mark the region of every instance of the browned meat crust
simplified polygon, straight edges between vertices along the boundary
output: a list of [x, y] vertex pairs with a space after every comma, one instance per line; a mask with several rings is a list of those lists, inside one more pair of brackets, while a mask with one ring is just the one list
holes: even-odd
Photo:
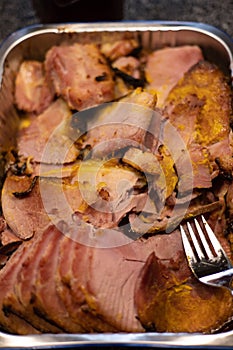
[[71, 46], [56, 46], [50, 49], [46, 55], [45, 66], [47, 76], [51, 81], [58, 96], [62, 96], [67, 102], [69, 106], [73, 109], [79, 110], [113, 100], [114, 96], [114, 86], [113, 75], [108, 65], [107, 65], [105, 57], [101, 54], [97, 46], [93, 44], [82, 45], [77, 43]]

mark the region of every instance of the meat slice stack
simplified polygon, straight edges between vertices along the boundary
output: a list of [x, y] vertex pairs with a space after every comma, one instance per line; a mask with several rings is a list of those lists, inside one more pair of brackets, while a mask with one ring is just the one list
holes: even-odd
[[[14, 272], [11, 282], [1, 296], [3, 308], [6, 314], [1, 313], [1, 325], [11, 332], [18, 332], [17, 323], [9, 322], [15, 315], [31, 324], [35, 329], [28, 329], [28, 332], [98, 332], [114, 332], [118, 331], [139, 332], [144, 331], [142, 325], [147, 329], [161, 331], [207, 331], [211, 329], [220, 327], [232, 314], [232, 298], [230, 293], [224, 289], [209, 288], [201, 285], [191, 276], [183, 254], [182, 244], [178, 231], [165, 236], [161, 235], [154, 236], [147, 240], [136, 241], [130, 244], [114, 248], [102, 249], [81, 245], [75, 241], [75, 237], [66, 237], [52, 225], [39, 237], [23, 243], [11, 259], [11, 263], [7, 264], [0, 277], [1, 284]], [[187, 317], [192, 312], [199, 322], [193, 322], [193, 318]], [[194, 305], [198, 305], [198, 316]], [[21, 264], [16, 263], [20, 258]]]
[[[204, 61], [200, 48], [191, 46], [158, 50], [152, 53], [133, 56], [139, 44], [134, 40], [121, 40], [116, 43], [99, 45], [75, 43], [52, 47], [47, 53], [43, 64], [31, 63], [29, 71], [38, 66], [40, 70], [42, 88], [36, 88], [39, 104], [28, 108], [32, 101], [25, 102], [26, 92], [32, 82], [38, 81], [37, 75], [31, 75], [28, 88], [24, 73], [26, 65], [22, 65], [16, 85], [16, 105], [27, 114], [26, 123], [22, 122], [18, 137], [18, 152], [11, 152], [11, 161], [2, 191], [2, 207], [7, 226], [19, 241], [17, 248], [6, 260], [4, 267], [0, 271], [0, 327], [6, 331], [18, 334], [108, 332], [210, 332], [221, 329], [233, 316], [233, 303], [231, 293], [223, 288], [206, 287], [196, 280], [188, 267], [177, 225], [182, 219], [204, 213], [231, 258], [229, 243], [224, 235], [228, 224], [227, 211], [232, 215], [232, 149], [230, 125], [231, 107], [231, 92], [223, 74], [216, 66]], [[128, 80], [125, 84], [125, 96], [118, 102], [104, 103], [119, 97], [116, 87], [126, 74]], [[45, 104], [40, 101], [46, 87], [52, 90]], [[141, 84], [143, 80], [144, 87], [133, 88], [135, 84]], [[143, 72], [148, 81], [141, 79]]]

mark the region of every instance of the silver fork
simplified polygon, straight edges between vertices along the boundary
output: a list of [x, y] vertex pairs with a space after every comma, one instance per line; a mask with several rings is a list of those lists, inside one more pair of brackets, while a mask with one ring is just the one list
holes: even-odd
[[[193, 228], [190, 222], [187, 222], [187, 228], [185, 231], [184, 226], [180, 225], [181, 237], [182, 237], [184, 249], [186, 254], [189, 266], [196, 277], [203, 283], [214, 286], [223, 286], [229, 289], [233, 295], [232, 276], [233, 278], [233, 266], [211, 228], [203, 216], [201, 218], [203, 229], [196, 218], [194, 220]], [[193, 231], [197, 231], [197, 234]]]

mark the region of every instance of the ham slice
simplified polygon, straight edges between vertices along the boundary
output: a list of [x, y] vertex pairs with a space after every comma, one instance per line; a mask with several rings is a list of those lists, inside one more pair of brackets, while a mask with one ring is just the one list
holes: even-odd
[[53, 85], [57, 95], [64, 98], [72, 109], [80, 110], [113, 100], [114, 96], [114, 85], [113, 76], [104, 56], [101, 53], [96, 44], [82, 44], [76, 43], [72, 45], [54, 46], [47, 52], [45, 62], [46, 75]]
[[41, 114], [37, 117], [32, 119], [28, 127], [22, 129], [19, 134], [18, 141], [19, 154], [33, 159], [34, 162], [40, 162], [52, 164], [61, 164], [75, 161], [79, 153], [72, 140], [66, 131], [66, 122], [68, 123], [72, 114], [66, 103], [62, 99], [58, 99], [52, 104]]
[[27, 249], [28, 243], [20, 246], [17, 250], [11, 257], [12, 258], [11, 263], [6, 266], [0, 272], [1, 289], [0, 298], [1, 307], [0, 310], [0, 324], [3, 329], [8, 332], [18, 334], [36, 334], [40, 332], [36, 329], [29, 323], [16, 315], [13, 314], [5, 308], [3, 308], [3, 298], [10, 292], [12, 292], [18, 273], [22, 265], [22, 261], [26, 258], [28, 251]]
[[113, 61], [121, 57], [128, 56], [134, 50], [138, 48], [139, 47], [139, 43], [134, 39], [124, 39], [120, 40], [117, 40], [112, 43], [105, 43], [101, 45], [101, 51], [106, 57], [112, 61]]
[[12, 313], [17, 315], [23, 319], [25, 319], [40, 332], [49, 332], [58, 333], [62, 330], [46, 321], [42, 314], [37, 314], [34, 309], [32, 303], [34, 297], [33, 293], [35, 280], [41, 259], [48, 251], [49, 247], [53, 246], [55, 240], [51, 240], [52, 236], [46, 235], [46, 231], [40, 236], [38, 236], [33, 240], [24, 243], [27, 249], [21, 260], [21, 266], [20, 271], [16, 271], [17, 273], [13, 282], [11, 290], [5, 294], [3, 302], [4, 308]]
[[231, 293], [226, 288], [208, 287], [198, 281], [185, 270], [185, 258], [182, 254], [178, 260], [171, 259], [169, 264], [165, 264], [152, 253], [142, 269], [136, 285], [135, 294], [135, 301], [137, 305], [140, 320], [144, 326], [149, 331], [168, 332], [209, 332], [210, 329], [218, 329], [227, 320], [231, 318], [232, 312], [232, 300]]
[[[200, 188], [206, 188], [211, 187], [211, 179], [217, 175], [212, 173], [216, 171], [215, 159], [223, 154], [223, 148], [225, 153], [230, 155], [232, 152], [229, 139], [230, 127], [231, 103], [231, 90], [222, 72], [216, 66], [205, 61], [201, 61], [191, 68], [170, 92], [168, 95], [165, 103], [164, 112], [172, 126], [174, 126], [177, 134], [175, 142], [171, 136], [170, 130], [173, 130], [168, 122], [164, 135], [164, 142], [171, 150], [175, 149], [175, 144], [180, 137], [184, 142], [183, 148], [189, 152], [191, 164], [193, 169], [192, 175], [193, 185], [190, 181], [189, 187]], [[181, 166], [182, 162], [182, 153], [176, 160], [177, 169], [180, 169], [181, 175], [185, 173], [187, 178], [187, 166]], [[223, 146], [221, 153], [218, 144]]]
[[189, 70], [192, 66], [204, 58], [200, 48], [196, 46], [188, 46], [174, 47], [170, 47], [157, 50], [148, 55], [145, 70], [147, 80], [149, 84], [149, 88], [153, 89], [157, 92], [158, 100], [157, 106], [162, 107], [167, 96], [169, 92], [183, 76], [184, 73]]
[[118, 152], [128, 146], [144, 147], [152, 116], [153, 116], [156, 103], [156, 96], [139, 88], [132, 93], [117, 103], [112, 103], [95, 109], [92, 113], [92, 118], [90, 118], [87, 124], [87, 133], [84, 139], [83, 147], [90, 147], [94, 157], [99, 157], [108, 156], [114, 152]]
[[73, 219], [77, 219], [89, 223], [96, 228], [117, 228], [121, 220], [130, 212], [140, 212], [142, 209], [147, 199], [147, 194], [145, 190], [146, 184], [146, 180], [143, 175], [128, 166], [119, 164], [117, 161], [106, 163], [99, 161], [90, 160], [76, 165], [76, 171], [73, 171], [72, 177], [63, 179], [54, 177], [40, 177], [32, 179], [27, 176], [17, 176], [9, 173], [5, 181], [2, 193], [2, 205], [4, 216], [13, 232], [21, 239], [28, 239], [43, 232], [52, 221], [56, 225], [67, 225], [67, 229], [74, 224]]
[[4, 216], [13, 232], [21, 239], [28, 239], [32, 237], [35, 233], [43, 232], [49, 223], [49, 219], [44, 209], [42, 200], [41, 200], [38, 181], [36, 181], [35, 185], [31, 193], [23, 199], [18, 198], [13, 195], [14, 192], [21, 192], [26, 190], [30, 187], [32, 180], [26, 176], [24, 177], [8, 176], [4, 184], [4, 187], [2, 193], [2, 205]]
[[38, 114], [42, 113], [51, 103], [54, 97], [54, 93], [53, 89], [49, 85], [47, 80], [45, 76], [44, 65], [42, 62], [29, 60], [27, 61], [23, 61], [19, 68], [19, 70], [15, 82], [15, 99], [17, 107], [21, 110], [28, 112], [32, 112]]

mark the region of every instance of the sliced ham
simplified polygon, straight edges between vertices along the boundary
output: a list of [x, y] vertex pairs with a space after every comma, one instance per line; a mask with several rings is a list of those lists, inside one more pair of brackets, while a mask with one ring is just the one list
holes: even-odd
[[[192, 134], [194, 141], [204, 146], [208, 146], [225, 139], [229, 139], [230, 127], [230, 118], [232, 110], [231, 103], [231, 89], [223, 73], [217, 66], [206, 61], [201, 61], [191, 68], [170, 92], [166, 100], [165, 109], [173, 107], [178, 111], [168, 112], [168, 116], [174, 126], [180, 131], [181, 135], [187, 124], [189, 124], [188, 129]], [[190, 120], [186, 120], [187, 112], [193, 110]], [[189, 125], [194, 116], [194, 121]], [[181, 114], [183, 115], [182, 121]]]
[[2, 191], [2, 207], [4, 214], [4, 216], [13, 232], [21, 239], [28, 239], [32, 237], [35, 233], [43, 232], [50, 221], [44, 209], [40, 194], [38, 181], [36, 181], [35, 185], [30, 194], [23, 199], [15, 197], [13, 193], [16, 192], [22, 192], [26, 190], [31, 186], [32, 180], [26, 176], [22, 177], [13, 176], [8, 176], [4, 184], [4, 187]]
[[194, 46], [186, 45], [188, 46], [173, 47], [169, 47], [157, 50], [148, 55], [145, 70], [147, 80], [149, 84], [149, 87], [154, 89], [157, 93], [158, 97], [158, 107], [162, 107], [167, 96], [169, 92], [183, 76], [183, 74], [191, 68], [195, 64], [203, 59], [203, 56], [201, 50], [198, 46]]
[[52, 221], [56, 225], [64, 224], [68, 228], [73, 225], [74, 216], [80, 220], [102, 229], [117, 227], [121, 220], [130, 212], [140, 212], [145, 204], [147, 199], [146, 186], [146, 180], [142, 174], [127, 166], [123, 166], [118, 162], [106, 163], [99, 161], [90, 160], [78, 165], [72, 177], [63, 179], [54, 177], [31, 178], [27, 176], [17, 176], [9, 173], [5, 181], [2, 193], [2, 205], [4, 216], [13, 232], [21, 239], [28, 239], [43, 232]]
[[113, 61], [121, 57], [127, 56], [133, 52], [133, 51], [139, 47], [139, 43], [134, 39], [124, 39], [120, 40], [117, 40], [112, 43], [105, 43], [101, 45], [101, 51], [106, 57], [112, 61]]
[[[57, 269], [58, 269], [57, 278], [57, 292], [65, 305], [68, 313], [73, 323], [77, 324], [84, 329], [85, 332], [116, 332], [117, 328], [108, 323], [103, 314], [99, 313], [96, 307], [97, 299], [90, 288], [91, 282], [90, 269], [91, 269], [90, 265], [92, 261], [93, 249], [87, 245], [80, 245], [77, 239], [75, 232], [74, 235], [66, 238], [60, 248], [60, 258]], [[84, 235], [89, 233], [84, 231]], [[67, 260], [68, 255], [69, 259]]]
[[66, 131], [66, 122], [68, 123], [72, 114], [66, 103], [62, 99], [58, 99], [52, 104], [41, 114], [37, 117], [33, 119], [28, 127], [21, 130], [19, 134], [18, 141], [19, 154], [33, 159], [33, 161], [54, 164], [61, 164], [75, 161], [79, 153], [72, 139]]
[[131, 76], [136, 79], [140, 79], [141, 76], [140, 71], [140, 61], [136, 58], [132, 56], [124, 57], [126, 56], [122, 57], [121, 57], [114, 61], [112, 65], [113, 68], [116, 68], [122, 72], [126, 73], [127, 75]]
[[83, 146], [90, 146], [94, 157], [99, 157], [108, 156], [123, 149], [128, 146], [144, 147], [145, 140], [156, 103], [156, 99], [154, 95], [142, 90], [143, 89], [137, 88], [134, 92], [117, 103], [117, 102], [107, 105], [93, 111], [93, 118], [87, 123], [87, 134], [85, 137]]
[[41, 332], [50, 332], [57, 333], [61, 332], [61, 329], [47, 322], [43, 316], [36, 313], [35, 307], [33, 309], [34, 288], [37, 272], [39, 268], [41, 259], [44, 254], [46, 254], [50, 246], [54, 244], [55, 241], [47, 233], [45, 230], [42, 235], [35, 237], [35, 239], [25, 243], [27, 251], [21, 260], [21, 267], [17, 274], [12, 288], [4, 297], [3, 304], [6, 309], [26, 320], [37, 329]]
[[[40, 247], [42, 254], [40, 254], [39, 263], [39, 267], [33, 267], [34, 272], [33, 276], [34, 280], [31, 279], [30, 284], [26, 285], [24, 281], [21, 281], [21, 296], [27, 304], [24, 293], [29, 293], [31, 296], [31, 307], [35, 312], [52, 325], [56, 325], [59, 332], [67, 332], [76, 333], [84, 330], [82, 327], [70, 322], [69, 315], [64, 305], [58, 295], [56, 289], [56, 281], [55, 277], [57, 270], [58, 261], [60, 258], [59, 252], [61, 241], [66, 237], [60, 232], [50, 228], [46, 230], [46, 234], [49, 238], [46, 248]], [[30, 258], [29, 264], [32, 264], [37, 258], [38, 253], [36, 251]], [[29, 279], [28, 275], [26, 278]], [[31, 312], [32, 316], [33, 312]]]
[[26, 258], [28, 252], [27, 247], [28, 249], [28, 243], [20, 246], [17, 250], [11, 257], [11, 262], [4, 267], [0, 272], [0, 281], [1, 285], [0, 300], [1, 305], [0, 312], [0, 326], [7, 332], [18, 334], [36, 334], [40, 332], [36, 329], [29, 323], [16, 315], [13, 314], [5, 308], [3, 308], [3, 300], [6, 295], [13, 290], [16, 278], [20, 269], [22, 265], [22, 261]]
[[[80, 332], [84, 332], [91, 329], [91, 327], [86, 319], [88, 319], [87, 313], [84, 309], [88, 309], [86, 300], [81, 288], [86, 274], [82, 274], [82, 270], [85, 270], [89, 256], [87, 247], [78, 243], [75, 238], [73, 238], [67, 235], [60, 241], [59, 252], [59, 258], [57, 262], [56, 271], [54, 277], [55, 281], [56, 295], [64, 306], [69, 316], [69, 320], [66, 327], [69, 329], [72, 325]], [[75, 295], [71, 292], [71, 282], [75, 277], [77, 288]], [[75, 274], [72, 272], [74, 268]], [[74, 297], [75, 303], [73, 300]]]
[[53, 85], [57, 95], [64, 98], [72, 109], [80, 110], [113, 100], [114, 96], [114, 85], [113, 76], [104, 56], [101, 53], [95, 44], [82, 44], [77, 43], [70, 45], [54, 46], [47, 52], [45, 62], [46, 75]]
[[[76, 236], [65, 236], [53, 226], [45, 231], [41, 237], [34, 237], [31, 241], [23, 242], [21, 250], [25, 246], [27, 250], [24, 259], [24, 264], [15, 264], [14, 260], [18, 262], [20, 250], [11, 257], [11, 262], [14, 266], [18, 266], [14, 275], [14, 285], [11, 286], [10, 293], [4, 294], [4, 305], [14, 312], [19, 312], [20, 308], [24, 319], [36, 324], [37, 318], [44, 317], [41, 327], [48, 322], [51, 326], [58, 325], [67, 332], [144, 332], [144, 328], [151, 329], [154, 323], [155, 330], [168, 332], [177, 330], [184, 325], [189, 325], [185, 330], [190, 331], [207, 331], [227, 321], [232, 315], [232, 300], [230, 292], [219, 288], [217, 294], [215, 288], [204, 286], [198, 286], [198, 282], [192, 280], [191, 273], [185, 260], [182, 243], [179, 231], [175, 231], [170, 234], [153, 236], [147, 239], [140, 239], [118, 247], [101, 248], [82, 245], [76, 240]], [[197, 303], [202, 311], [198, 315], [198, 322], [190, 326], [190, 318], [186, 312], [193, 303]], [[174, 302], [163, 312], [163, 302], [171, 291]], [[220, 315], [210, 312], [211, 300], [220, 311]], [[5, 277], [11, 271], [10, 265], [1, 273]], [[173, 321], [177, 314], [184, 315], [179, 320], [179, 324]], [[183, 292], [186, 302], [184, 306], [180, 300]], [[23, 303], [24, 307], [17, 305], [18, 297]], [[167, 314], [171, 315], [168, 322], [166, 320]], [[210, 300], [210, 304], [206, 304], [206, 298]], [[160, 286], [161, 294], [156, 286]], [[209, 316], [207, 321], [205, 311]]]
[[45, 76], [44, 65], [42, 62], [29, 60], [27, 61], [23, 61], [19, 68], [18, 74], [17, 74], [15, 82], [15, 99], [17, 107], [21, 110], [28, 112], [32, 112], [38, 114], [42, 113], [51, 103], [54, 97], [54, 93], [53, 89], [49, 86], [48, 82]]
[[[169, 121], [166, 128], [164, 134], [164, 143], [172, 150], [176, 149], [181, 152], [180, 156], [176, 158], [176, 167], [183, 173], [192, 177], [192, 180], [188, 186], [196, 188], [206, 188], [211, 187], [211, 180], [217, 174], [212, 174], [216, 169], [214, 150], [216, 150], [216, 157], [223, 155], [217, 146], [218, 143], [224, 145], [224, 151], [227, 155], [232, 153], [229, 140], [231, 107], [231, 90], [222, 72], [214, 65], [208, 62], [202, 61], [191, 68], [170, 92], [167, 97], [165, 104], [164, 112]], [[190, 161], [185, 160], [185, 166], [181, 166], [182, 163], [182, 148], [187, 150], [190, 156]], [[169, 122], [175, 127], [176, 135], [176, 139], [172, 138], [172, 133], [173, 129], [169, 124]], [[179, 147], [175, 147], [180, 138], [184, 141], [184, 145]], [[186, 188], [187, 179], [184, 179], [183, 183]], [[189, 172], [187, 169], [189, 163]], [[212, 124], [214, 119], [214, 127]], [[192, 166], [192, 174], [190, 170]]]

